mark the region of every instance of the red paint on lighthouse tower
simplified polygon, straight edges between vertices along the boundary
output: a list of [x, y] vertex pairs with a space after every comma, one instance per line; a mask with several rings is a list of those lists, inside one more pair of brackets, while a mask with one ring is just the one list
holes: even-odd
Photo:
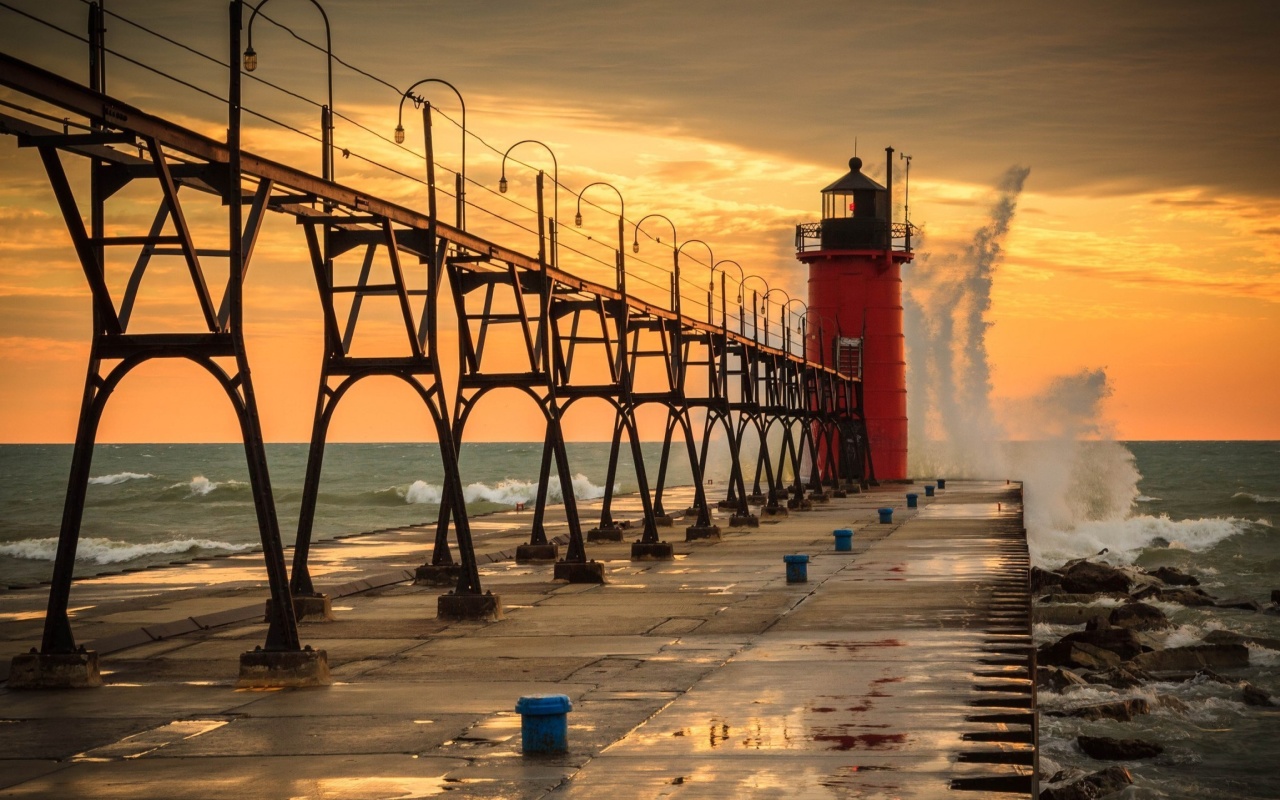
[[842, 371], [861, 378], [864, 411], [875, 478], [882, 480], [899, 480], [907, 478], [907, 431], [905, 357], [900, 265], [912, 259], [909, 222], [892, 223], [892, 148], [886, 148], [888, 189], [861, 173], [862, 159], [850, 159], [850, 172], [824, 189], [822, 222], [797, 226], [797, 258], [809, 267], [809, 330]]

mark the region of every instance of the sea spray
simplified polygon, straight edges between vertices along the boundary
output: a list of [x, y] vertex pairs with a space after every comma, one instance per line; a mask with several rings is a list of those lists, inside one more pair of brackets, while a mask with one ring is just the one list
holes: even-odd
[[[487, 503], [503, 506], [512, 506], [518, 503], [530, 503], [536, 499], [539, 486], [538, 482], [513, 479], [506, 479], [491, 485], [481, 482], [466, 484], [463, 489], [464, 498], [467, 503]], [[396, 490], [408, 504], [424, 504], [439, 505], [443, 495], [443, 486], [418, 480], [406, 488]], [[605, 493], [604, 487], [594, 484], [584, 475], [579, 473], [573, 477], [572, 482], [575, 499], [592, 500], [602, 498]], [[564, 497], [559, 478], [553, 475], [548, 481], [547, 494], [548, 502], [555, 504], [563, 503]], [[615, 483], [615, 492], [621, 490], [621, 484]]]

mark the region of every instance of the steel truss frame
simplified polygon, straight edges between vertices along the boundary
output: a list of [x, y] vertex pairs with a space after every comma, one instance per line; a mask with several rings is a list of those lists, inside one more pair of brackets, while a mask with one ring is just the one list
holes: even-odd
[[[540, 252], [533, 258], [441, 222], [437, 217], [432, 159], [428, 157], [429, 211], [424, 214], [244, 151], [239, 147], [239, 69], [231, 69], [228, 141], [220, 142], [159, 118], [83, 85], [0, 52], [0, 84], [90, 121], [89, 133], [60, 133], [11, 114], [0, 114], [0, 133], [13, 135], [40, 156], [92, 295], [94, 329], [41, 651], [62, 654], [76, 650], [67, 608], [97, 426], [112, 391], [133, 368], [152, 359], [187, 359], [209, 371], [227, 395], [240, 422], [272, 601], [266, 650], [300, 650], [293, 598], [315, 593], [308, 564], [327, 430], [339, 402], [357, 382], [374, 375], [400, 378], [423, 400], [438, 433], [445, 483], [431, 565], [458, 567], [456, 594], [482, 593], [457, 459], [469, 417], [481, 398], [497, 388], [517, 389], [536, 401], [547, 423], [531, 543], [546, 543], [545, 512], [552, 463], [562, 484], [570, 536], [565, 562], [587, 561], [561, 425], [564, 414], [582, 398], [610, 402], [616, 413], [600, 530], [619, 527], [610, 510], [622, 435], [626, 434], [642, 500], [642, 543], [657, 543], [673, 442], [682, 436], [693, 477], [695, 529], [713, 527], [703, 479], [714, 429], [723, 428], [732, 456], [728, 496], [721, 504], [747, 518], [751, 502], [773, 509], [789, 495], [793, 507], [824, 489], [874, 480], [861, 410], [861, 385], [855, 377], [745, 335], [640, 300], [617, 288], [588, 282], [548, 264], [541, 174], [538, 180]], [[325, 340], [291, 580], [287, 574], [243, 332], [243, 285], [266, 211], [292, 215], [302, 230], [320, 298]], [[149, 266], [158, 259], [180, 259], [193, 285], [199, 329], [137, 334], [128, 329]], [[402, 350], [355, 356], [353, 344], [366, 298], [392, 297], [404, 330]], [[151, 182], [158, 190], [157, 214], [145, 234], [105, 235], [108, 203], [124, 186]], [[459, 323], [460, 374], [452, 406], [444, 395], [437, 325], [441, 303], [450, 298]], [[212, 196], [226, 209], [226, 244], [197, 242], [179, 194]], [[651, 403], [668, 412], [656, 482], [651, 488], [636, 421], [636, 411]], [[517, 332], [529, 368], [516, 371], [488, 368], [485, 358], [496, 325]], [[125, 291], [118, 300], [107, 287], [105, 254], [118, 248], [138, 249]], [[63, 164], [63, 154], [89, 161], [88, 226]], [[748, 430], [760, 441], [749, 495], [739, 452]], [[217, 304], [209, 288], [206, 265], [224, 259], [230, 276]], [[642, 366], [657, 363], [663, 379], [653, 388], [636, 385]], [[231, 63], [238, 64], [240, 5], [232, 2]], [[705, 387], [688, 387], [689, 367], [707, 369]], [[781, 449], [774, 460], [767, 439], [776, 426], [781, 432]], [[494, 299], [504, 295], [515, 311], [496, 312]], [[461, 564], [455, 564], [447, 536], [452, 526]], [[691, 411], [705, 414], [699, 443]], [[580, 376], [608, 374], [603, 384]], [[801, 476], [805, 459], [811, 467], [807, 483]], [[354, 284], [338, 279], [355, 269]]]

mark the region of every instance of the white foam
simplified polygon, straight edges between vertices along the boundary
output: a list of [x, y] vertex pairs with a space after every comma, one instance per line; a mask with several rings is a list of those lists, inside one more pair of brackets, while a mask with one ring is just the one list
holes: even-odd
[[1280, 503], [1280, 497], [1267, 496], [1246, 492], [1238, 492], [1232, 495], [1232, 499], [1247, 499], [1259, 504], [1268, 503]]
[[[171, 555], [199, 549], [229, 552], [239, 552], [252, 549], [254, 544], [238, 544], [206, 539], [178, 539], [147, 543], [132, 543], [95, 537], [81, 539], [78, 545], [76, 560], [103, 565], [121, 563], [153, 555]], [[0, 555], [27, 560], [44, 561], [53, 561], [57, 550], [58, 538], [29, 539], [0, 545]]]
[[138, 473], [125, 471], [127, 472], [123, 472], [101, 476], [91, 477], [88, 482], [91, 485], [115, 485], [127, 482], [133, 480], [138, 480], [151, 479], [157, 477], [149, 473]]
[[1043, 566], [1056, 567], [1074, 558], [1090, 557], [1104, 549], [1109, 552], [1099, 558], [1114, 564], [1129, 564], [1146, 548], [1159, 539], [1167, 542], [1171, 548], [1202, 552], [1224, 540], [1245, 531], [1251, 522], [1235, 518], [1214, 518], [1174, 521], [1164, 515], [1158, 516], [1139, 515], [1127, 518], [1087, 521], [1065, 528], [1038, 529], [1028, 538], [1033, 562]]
[[[505, 479], [492, 486], [482, 482], [469, 484], [463, 488], [464, 499], [468, 504], [482, 502], [498, 505], [513, 506], [518, 503], [528, 504], [537, 499], [538, 483], [516, 479]], [[441, 486], [418, 480], [405, 490], [397, 490], [409, 504], [440, 504], [444, 490]], [[593, 484], [585, 475], [577, 474], [572, 478], [573, 496], [579, 500], [592, 500], [602, 498], [605, 493], [605, 487]], [[548, 502], [554, 504], [563, 503], [564, 497], [559, 479], [553, 476], [548, 483], [547, 492]], [[621, 490], [620, 484], [615, 484], [615, 491]]]
[[212, 481], [202, 475], [194, 476], [188, 483], [176, 483], [167, 488], [172, 489], [187, 488], [189, 497], [200, 497], [205, 496], [222, 487], [241, 486], [245, 483], [233, 479], [220, 482]]
[[1139, 494], [1134, 498], [1134, 502], [1141, 503], [1147, 503], [1161, 501], [1163, 498]]

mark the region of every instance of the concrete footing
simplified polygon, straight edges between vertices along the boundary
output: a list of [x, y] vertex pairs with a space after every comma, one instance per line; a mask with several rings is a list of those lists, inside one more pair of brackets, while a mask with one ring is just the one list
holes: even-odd
[[813, 503], [828, 503], [831, 499], [830, 495], [824, 492], [811, 492], [808, 499]]
[[790, 515], [787, 508], [781, 505], [776, 505], [771, 507], [766, 506], [762, 508], [760, 516], [765, 517], [785, 517]]
[[544, 544], [522, 544], [517, 546], [515, 560], [517, 564], [544, 563], [555, 562], [558, 558], [558, 545], [551, 543]]
[[605, 583], [603, 568], [603, 563], [596, 561], [578, 562], [560, 561], [555, 564], [553, 578], [557, 580], [565, 580], [571, 583], [593, 583], [600, 584]]
[[655, 526], [660, 527], [674, 527], [674, 517], [669, 514], [656, 514], [654, 517]]
[[437, 619], [453, 621], [495, 621], [503, 618], [501, 597], [492, 593], [478, 594], [456, 594], [451, 592], [438, 597], [437, 608]]
[[[313, 594], [294, 595], [292, 599], [294, 608], [295, 618], [299, 621], [307, 620], [321, 622], [334, 620], [331, 599], [328, 595], [320, 593]], [[264, 616], [269, 620], [272, 615], [272, 601], [269, 597], [265, 603]]]
[[462, 565], [458, 564], [424, 564], [415, 569], [414, 585], [439, 586], [451, 586], [456, 585], [461, 575]]
[[706, 540], [719, 541], [721, 538], [721, 531], [719, 527], [714, 525], [704, 526], [693, 525], [686, 529], [686, 541], [693, 541]]
[[9, 689], [19, 690], [93, 688], [102, 686], [97, 651], [82, 650], [77, 652], [45, 654], [34, 652], [16, 655], [12, 659], [7, 684]]
[[694, 505], [687, 508], [684, 512], [684, 517], [695, 518], [699, 516], [701, 510], [699, 506]]
[[847, 492], [842, 489], [834, 489], [830, 492], [832, 497], [838, 499], [843, 499], [847, 497]]
[[724, 499], [717, 502], [717, 507], [724, 510], [732, 510], [738, 508], [740, 502], [736, 499]]
[[618, 526], [613, 527], [597, 528], [588, 531], [587, 538], [587, 542], [621, 542], [624, 537], [624, 531], [622, 527]]
[[749, 505], [764, 505], [768, 500], [767, 495], [759, 493], [753, 493], [746, 498]]
[[636, 561], [661, 560], [674, 560], [674, 549], [672, 544], [667, 542], [657, 542], [649, 543], [636, 541], [631, 544], [631, 560]]
[[735, 514], [730, 517], [729, 523], [730, 527], [746, 527], [755, 528], [760, 526], [759, 517], [753, 514], [742, 515]]
[[255, 688], [281, 688], [325, 686], [331, 683], [326, 651], [307, 648], [296, 651], [273, 651], [258, 649], [241, 654], [239, 676], [236, 685], [236, 689]]
[[786, 505], [789, 510], [794, 510], [803, 512], [812, 510], [812, 504], [809, 499], [796, 496], [788, 499]]

